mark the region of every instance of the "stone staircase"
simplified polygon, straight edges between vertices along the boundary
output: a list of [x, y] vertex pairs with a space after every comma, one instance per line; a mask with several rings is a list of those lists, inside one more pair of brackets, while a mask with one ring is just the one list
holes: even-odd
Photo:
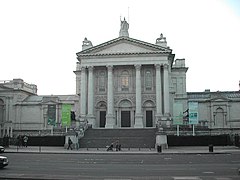
[[90, 128], [85, 131], [84, 135], [85, 136], [80, 139], [80, 144], [79, 144], [81, 148], [104, 148], [112, 143], [116, 143], [118, 140], [121, 145], [122, 148], [153, 148], [155, 147], [156, 135], [156, 128], [146, 128], [138, 129], [132, 128], [110, 129], [101, 128], [95, 129]]

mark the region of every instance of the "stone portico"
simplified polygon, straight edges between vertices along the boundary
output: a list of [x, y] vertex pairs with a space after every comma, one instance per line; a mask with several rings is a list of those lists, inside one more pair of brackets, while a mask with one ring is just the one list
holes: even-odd
[[[125, 20], [121, 22], [121, 29], [118, 38], [109, 41], [93, 47], [91, 42], [85, 38], [83, 42], [82, 51], [77, 54], [77, 67], [75, 72], [76, 76], [76, 91], [80, 98], [80, 113], [79, 117], [81, 121], [87, 120], [94, 128], [103, 127], [108, 128], [131, 127], [137, 128], [150, 127], [156, 127], [157, 122], [164, 125], [170, 125], [170, 89], [171, 69], [174, 59], [174, 55], [171, 50], [167, 45], [166, 38], [162, 35], [156, 40], [156, 44], [152, 44], [137, 40], [129, 37], [128, 30], [128, 24]], [[127, 26], [122, 25], [127, 24]]]

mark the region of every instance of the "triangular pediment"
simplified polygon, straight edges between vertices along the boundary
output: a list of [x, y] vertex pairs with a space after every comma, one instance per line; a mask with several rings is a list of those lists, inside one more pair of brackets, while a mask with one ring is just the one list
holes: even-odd
[[162, 47], [161, 46], [145, 42], [131, 38], [127, 37], [121, 37], [117, 38], [99, 45], [89, 48], [78, 53], [77, 54], [78, 56], [101, 55], [105, 55], [124, 54], [142, 54], [161, 53], [166, 53], [168, 54], [172, 52], [172, 50], [168, 48]]

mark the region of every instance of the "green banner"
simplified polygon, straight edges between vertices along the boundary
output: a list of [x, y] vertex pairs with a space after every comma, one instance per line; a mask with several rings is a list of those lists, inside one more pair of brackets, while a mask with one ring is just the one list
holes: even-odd
[[188, 103], [189, 109], [189, 124], [198, 124], [198, 102], [190, 102]]
[[69, 104], [63, 104], [62, 107], [62, 126], [70, 126], [71, 124], [71, 105]]
[[173, 124], [176, 125], [183, 125], [183, 104], [181, 103], [174, 103], [173, 108]]
[[47, 112], [48, 118], [48, 125], [52, 125], [55, 126], [56, 122], [56, 105], [48, 105], [48, 112], [47, 110], [48, 114]]

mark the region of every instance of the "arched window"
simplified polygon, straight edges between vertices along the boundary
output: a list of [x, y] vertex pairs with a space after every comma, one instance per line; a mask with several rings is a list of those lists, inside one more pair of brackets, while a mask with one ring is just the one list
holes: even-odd
[[123, 71], [121, 74], [121, 90], [124, 91], [129, 91], [129, 75], [128, 71]]
[[152, 89], [152, 72], [150, 70], [146, 70], [145, 73], [145, 88], [147, 91], [151, 91]]
[[98, 81], [99, 88], [99, 92], [105, 92], [105, 86], [106, 88], [105, 81], [105, 77], [106, 75], [104, 71], [101, 71], [99, 74], [99, 83]]

